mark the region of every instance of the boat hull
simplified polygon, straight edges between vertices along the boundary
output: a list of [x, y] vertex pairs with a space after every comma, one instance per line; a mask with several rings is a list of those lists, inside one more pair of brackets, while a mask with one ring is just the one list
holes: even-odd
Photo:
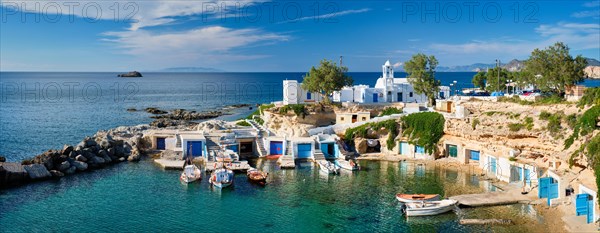
[[405, 211], [407, 217], [414, 216], [427, 216], [436, 215], [448, 212], [454, 209], [455, 205], [456, 205], [456, 201], [452, 200], [444, 200], [440, 201], [436, 201], [416, 203], [407, 203]]
[[228, 169], [216, 169], [212, 174], [209, 180], [209, 183], [215, 187], [219, 188], [223, 188], [231, 186], [233, 184], [234, 176], [234, 172]]
[[434, 194], [396, 194], [396, 199], [400, 202], [405, 203], [409, 203], [425, 201], [438, 201], [441, 199], [440, 195]]
[[197, 166], [193, 165], [187, 165], [184, 169], [180, 176], [180, 181], [186, 183], [186, 184], [200, 180], [201, 180], [202, 176], [201, 175], [201, 171]]
[[272, 160], [276, 160], [280, 158], [282, 155], [269, 155], [265, 157], [267, 158], [266, 159]]

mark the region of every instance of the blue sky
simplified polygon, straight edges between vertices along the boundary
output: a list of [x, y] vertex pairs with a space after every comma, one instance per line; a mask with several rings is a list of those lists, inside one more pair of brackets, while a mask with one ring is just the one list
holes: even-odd
[[381, 65], [388, 59], [398, 67], [415, 53], [423, 53], [437, 56], [441, 66], [465, 65], [476, 63], [492, 63], [498, 58], [506, 62], [514, 58], [525, 60], [533, 49], [546, 47], [561, 40], [571, 46], [571, 54], [600, 59], [600, 0], [584, 1], [452, 1], [341, 1], [279, 1], [275, 2], [246, 0], [238, 1], [165, 1], [149, 0], [136, 2], [108, 0], [76, 2], [77, 6], [62, 2], [34, 1], [1, 1], [0, 14], [0, 71], [154, 71], [171, 67], [204, 67], [230, 71], [306, 71], [324, 58], [337, 60], [344, 55], [344, 64], [352, 71], [379, 71]]

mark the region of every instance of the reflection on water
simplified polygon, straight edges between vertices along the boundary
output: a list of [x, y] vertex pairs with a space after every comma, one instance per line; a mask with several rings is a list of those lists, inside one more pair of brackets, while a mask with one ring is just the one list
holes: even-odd
[[[183, 231], [196, 228], [201, 231], [250, 232], [266, 231], [289, 232], [321, 232], [325, 231], [344, 232], [479, 232], [483, 231], [508, 232], [545, 229], [535, 211], [529, 205], [519, 205], [462, 209], [436, 216], [407, 218], [401, 214], [401, 207], [394, 197], [397, 192], [414, 193], [436, 193], [446, 197], [460, 194], [484, 192], [488, 187], [485, 181], [479, 182], [478, 176], [456, 168], [419, 164], [408, 162], [380, 162], [360, 161], [364, 170], [356, 172], [344, 172], [339, 175], [321, 175], [311, 163], [303, 163], [300, 169], [282, 170], [274, 161], [256, 160], [252, 164], [269, 173], [266, 187], [261, 187], [248, 182], [245, 174], [236, 174], [233, 187], [225, 189], [212, 189], [205, 178], [201, 182], [183, 185], [178, 181], [179, 171], [163, 171], [147, 160], [136, 164], [120, 164], [113, 167], [66, 178], [59, 181], [43, 182], [24, 187], [1, 191], [0, 204], [4, 209], [0, 213], [0, 226], [11, 231], [23, 232], [40, 231], [121, 231], [128, 229], [138, 231]], [[511, 219], [519, 225], [513, 226], [461, 226], [457, 221], [461, 218], [500, 218]]]

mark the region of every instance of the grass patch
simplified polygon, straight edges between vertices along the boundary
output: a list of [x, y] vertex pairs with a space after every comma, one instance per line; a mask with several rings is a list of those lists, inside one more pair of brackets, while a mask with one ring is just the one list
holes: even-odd
[[596, 105], [585, 112], [578, 118], [573, 128], [573, 134], [566, 139], [564, 145], [565, 143], [565, 149], [567, 149], [573, 144], [574, 140], [578, 139], [580, 136], [584, 136], [592, 132], [597, 129], [598, 117], [600, 117], [600, 105]]
[[393, 107], [387, 107], [378, 115], [380, 116], [384, 116], [396, 114], [400, 114], [403, 113], [402, 109], [400, 109]]
[[587, 88], [584, 92], [584, 94], [580, 100], [577, 104], [578, 107], [582, 108], [586, 106], [595, 105], [600, 105], [600, 87], [596, 87], [592, 88]]
[[244, 120], [241, 120], [237, 122], [236, 121], [236, 125], [240, 126], [244, 126], [247, 127], [251, 126], [249, 123]]
[[519, 131], [524, 127], [524, 125], [520, 123], [512, 123], [508, 124], [508, 126], [509, 130], [514, 132]]

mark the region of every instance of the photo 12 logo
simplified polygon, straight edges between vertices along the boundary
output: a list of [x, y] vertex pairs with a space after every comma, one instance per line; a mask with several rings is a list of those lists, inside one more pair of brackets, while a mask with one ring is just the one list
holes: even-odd
[[495, 23], [500, 21], [504, 17], [511, 17], [514, 23], [536, 23], [540, 22], [537, 18], [539, 11], [539, 5], [535, 2], [480, 2], [472, 1], [468, 2], [436, 1], [413, 1], [411, 2], [402, 2], [401, 6], [402, 10], [401, 16], [403, 24], [412, 21], [418, 21], [424, 23], [441, 23], [439, 22], [451, 23], [466, 22], [473, 23], [479, 20], [489, 23]]
[[116, 22], [126, 22], [133, 21], [134, 16], [140, 11], [139, 5], [135, 2], [118, 2], [100, 1], [96, 2], [90, 1], [81, 2], [75, 1], [2, 1], [0, 4], [0, 12], [2, 23], [6, 23], [10, 21], [15, 21], [24, 23], [29, 22], [33, 22], [38, 23], [42, 21], [54, 23], [63, 20], [68, 20], [68, 22], [75, 22], [78, 17], [87, 22], [93, 23], [102, 19], [107, 20], [113, 20]]
[[136, 96], [139, 92], [139, 87], [137, 83], [133, 82], [120, 83], [116, 82], [109, 85], [111, 86], [104, 86], [95, 82], [88, 82], [84, 83], [78, 82], [47, 82], [43, 83], [39, 82], [2, 82], [0, 85], [0, 102], [5, 103], [9, 102], [38, 103], [76, 102], [83, 101], [90, 103], [100, 102], [104, 97], [112, 98], [112, 102], [137, 102], [138, 100]]

